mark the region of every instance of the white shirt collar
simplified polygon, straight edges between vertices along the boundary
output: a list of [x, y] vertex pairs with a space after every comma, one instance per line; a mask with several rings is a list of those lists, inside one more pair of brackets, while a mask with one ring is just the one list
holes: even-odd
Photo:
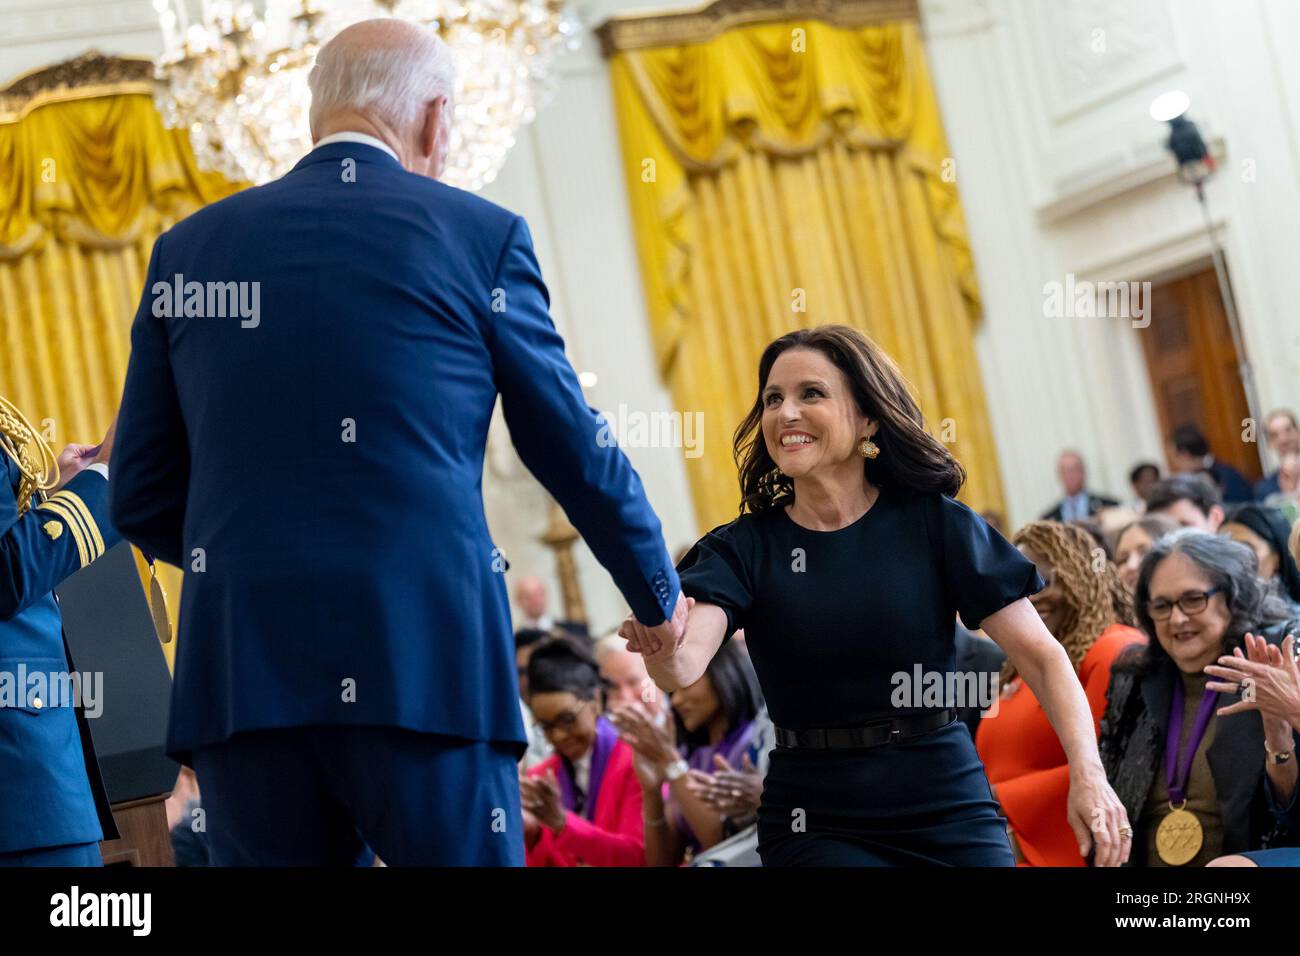
[[587, 794], [590, 780], [590, 773], [592, 758], [592, 750], [590, 750], [583, 757], [574, 762], [574, 776], [577, 787], [585, 794]]
[[359, 143], [383, 150], [400, 163], [400, 160], [396, 153], [388, 144], [377, 138], [363, 133], [352, 131], [341, 131], [324, 137], [316, 142], [314, 148], [318, 148], [325, 145], [341, 142], [348, 142]]

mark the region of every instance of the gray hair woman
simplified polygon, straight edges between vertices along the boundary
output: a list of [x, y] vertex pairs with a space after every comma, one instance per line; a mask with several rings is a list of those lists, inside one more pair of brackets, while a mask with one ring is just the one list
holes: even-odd
[[1136, 830], [1130, 865], [1203, 866], [1220, 855], [1300, 843], [1300, 829], [1293, 818], [1297, 778], [1294, 758], [1295, 733], [1290, 722], [1278, 714], [1230, 709], [1233, 699], [1207, 686], [1206, 668], [1245, 644], [1248, 634], [1276, 645], [1289, 630], [1286, 605], [1260, 585], [1255, 554], [1244, 545], [1190, 528], [1159, 539], [1143, 559], [1135, 591], [1135, 610], [1150, 644], [1120, 656], [1113, 667], [1108, 706], [1102, 721], [1100, 751], [1107, 773]]

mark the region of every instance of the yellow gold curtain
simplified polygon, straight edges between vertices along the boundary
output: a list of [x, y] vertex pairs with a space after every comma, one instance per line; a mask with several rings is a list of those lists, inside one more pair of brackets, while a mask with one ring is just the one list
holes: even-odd
[[614, 53], [611, 69], [629, 192], [658, 365], [679, 410], [704, 412], [704, 454], [686, 461], [699, 521], [705, 529], [736, 517], [739, 493], [729, 438], [757, 394], [756, 367], [764, 345], [793, 328], [840, 322], [863, 330], [896, 359], [911, 382], [932, 431], [949, 445], [971, 474], [963, 498], [976, 509], [1002, 508], [1001, 482], [971, 335], [979, 315], [978, 289], [947, 149], [916, 23], [900, 22], [855, 29], [838, 28], [816, 20], [738, 26], [706, 42]]
[[[48, 435], [56, 452], [69, 441], [98, 442], [116, 413], [129, 352], [129, 333], [155, 237], [190, 212], [242, 187], [197, 169], [185, 132], [164, 129], [147, 90], [108, 95], [68, 93], [36, 100], [19, 113], [0, 117], [0, 338], [0, 391]], [[179, 604], [180, 572], [160, 566], [173, 626]], [[136, 555], [144, 579], [148, 566]]]

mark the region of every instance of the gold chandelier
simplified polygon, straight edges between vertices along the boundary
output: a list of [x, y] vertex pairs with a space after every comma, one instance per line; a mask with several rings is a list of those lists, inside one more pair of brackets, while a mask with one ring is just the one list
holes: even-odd
[[533, 120], [538, 106], [553, 85], [552, 63], [558, 53], [578, 46], [577, 22], [565, 11], [565, 0], [263, 0], [258, 11], [252, 3], [228, 0], [155, 0], [165, 49], [156, 64], [157, 104], [167, 126], [187, 127], [199, 165], [233, 179], [262, 183], [286, 173], [311, 147], [308, 120], [310, 97], [306, 79], [320, 46], [341, 29], [361, 20], [390, 15], [435, 28], [454, 53], [458, 75], [451, 146], [443, 182], [473, 191], [492, 181], [498, 172], [520, 126]]

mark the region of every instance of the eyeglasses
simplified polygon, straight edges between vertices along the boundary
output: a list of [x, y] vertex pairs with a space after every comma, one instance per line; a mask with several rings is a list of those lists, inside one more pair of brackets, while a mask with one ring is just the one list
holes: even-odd
[[1186, 616], [1194, 616], [1204, 611], [1208, 605], [1209, 598], [1223, 589], [1216, 587], [1206, 591], [1198, 591], [1185, 593], [1174, 602], [1158, 599], [1147, 603], [1147, 610], [1153, 620], [1162, 621], [1170, 619], [1175, 603]]
[[574, 711], [561, 714], [552, 721], [537, 720], [537, 724], [544, 734], [549, 734], [557, 730], [566, 732], [570, 732], [576, 725], [580, 714], [592, 701], [585, 701]]

